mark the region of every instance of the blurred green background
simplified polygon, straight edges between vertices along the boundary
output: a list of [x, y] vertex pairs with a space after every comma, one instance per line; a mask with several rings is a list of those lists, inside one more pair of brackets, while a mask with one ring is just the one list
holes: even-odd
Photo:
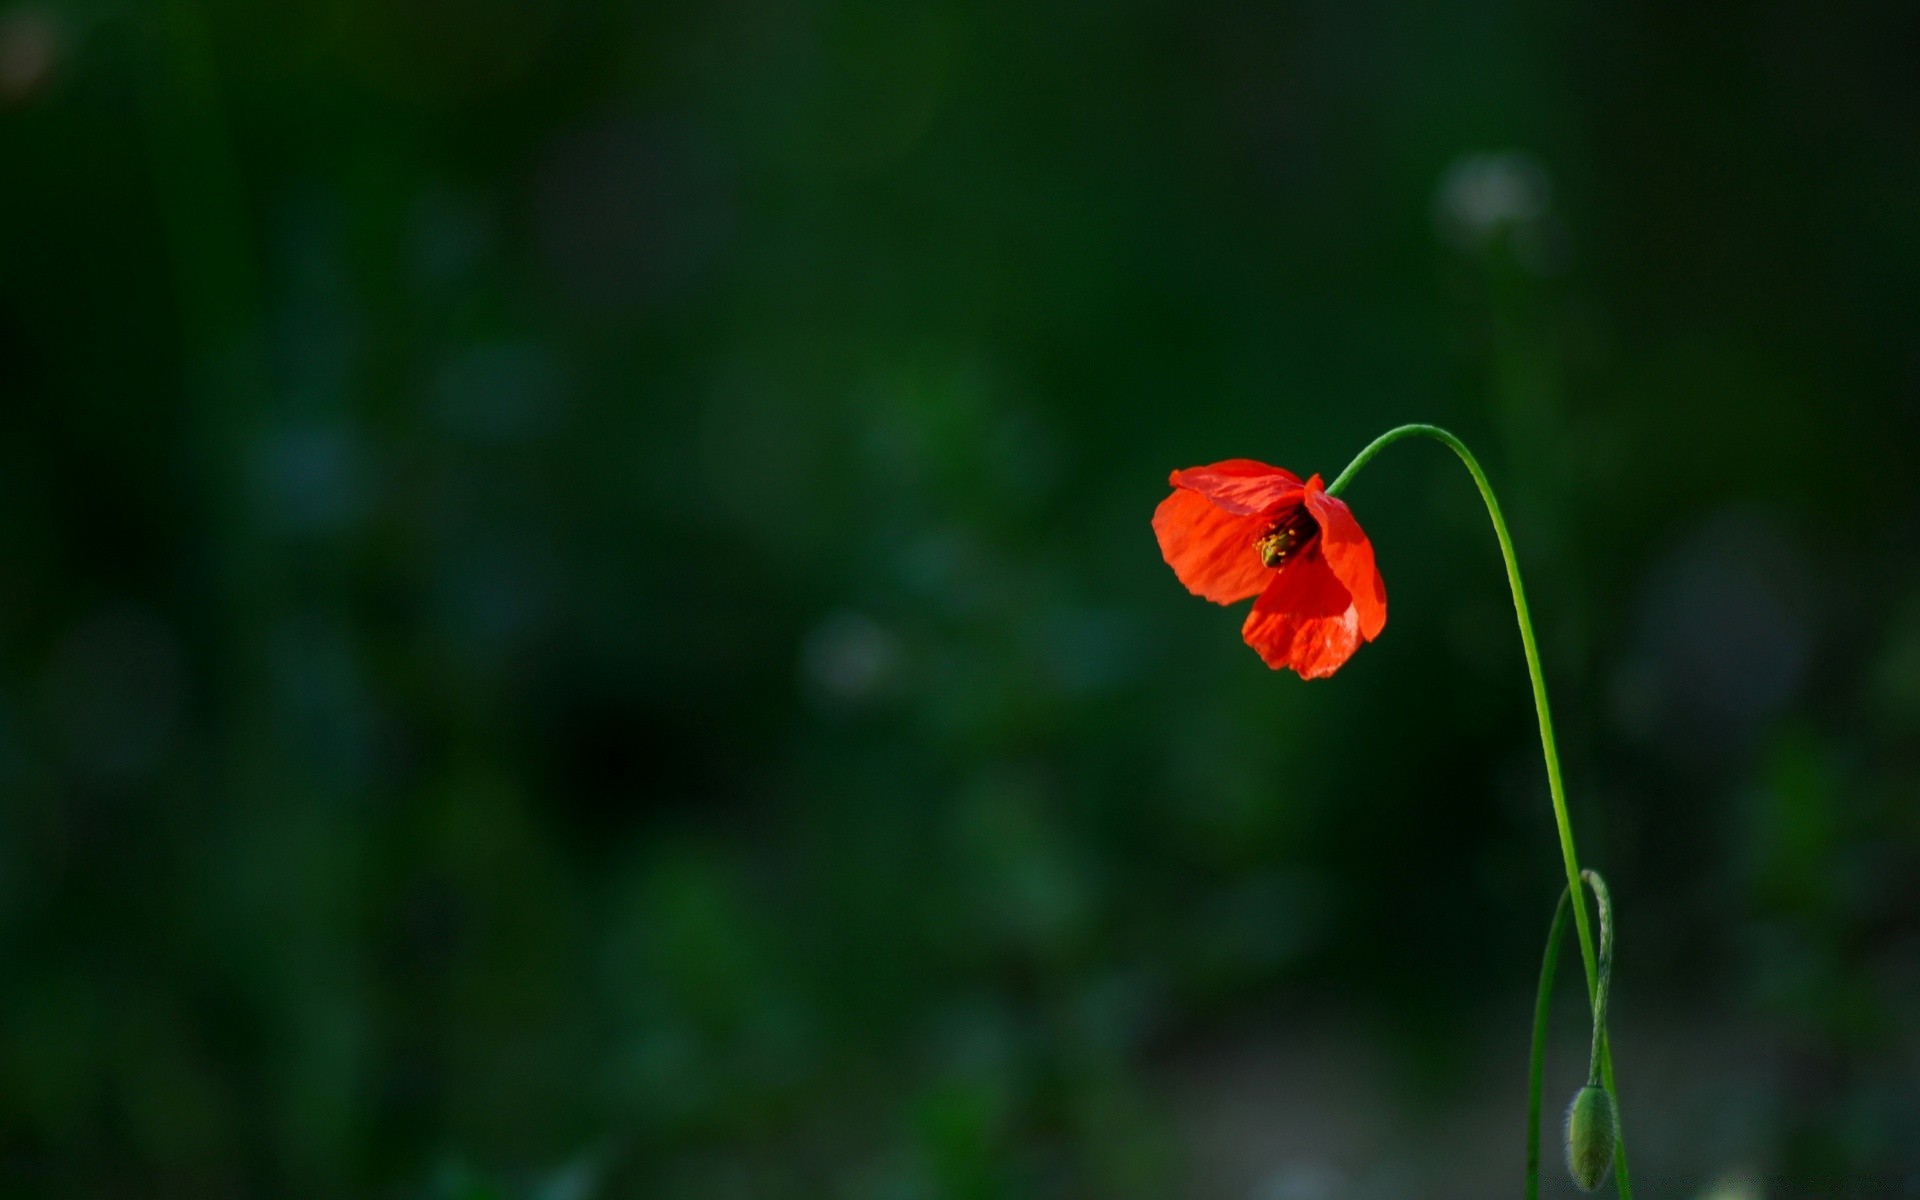
[[[0, 1195], [51, 1196], [963, 1200], [1164, 1197], [1300, 1200], [1517, 1194], [1532, 979], [1561, 876], [1521, 656], [1493, 540], [1467, 476], [1435, 445], [1392, 448], [1346, 492], [1376, 544], [1394, 607], [1386, 634], [1325, 683], [1274, 674], [1162, 564], [1146, 522], [1172, 468], [1245, 455], [1331, 476], [1376, 432], [1408, 419], [1447, 423], [1478, 448], [1506, 502], [1533, 590], [1584, 857], [1612, 880], [1621, 931], [1614, 1014], [1621, 1097], [1643, 1196], [1920, 1195], [1920, 19], [1912, 5], [1027, 3], [40, 0], [0, 12]], [[1557, 1109], [1585, 1066], [1577, 972], [1564, 970], [1546, 1093]]]

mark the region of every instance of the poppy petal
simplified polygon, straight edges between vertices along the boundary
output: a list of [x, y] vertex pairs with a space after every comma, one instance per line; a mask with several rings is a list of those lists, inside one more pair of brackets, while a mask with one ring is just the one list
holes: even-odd
[[1349, 595], [1324, 558], [1316, 553], [1282, 568], [1255, 602], [1243, 627], [1243, 638], [1272, 669], [1292, 668], [1304, 679], [1328, 677], [1347, 661], [1361, 643], [1360, 619]]
[[1306, 486], [1304, 503], [1321, 528], [1321, 550], [1331, 570], [1350, 595], [1358, 615], [1360, 634], [1369, 641], [1377, 637], [1386, 624], [1387, 606], [1384, 582], [1377, 568], [1372, 544], [1344, 502], [1324, 492], [1319, 475], [1315, 475]]
[[1252, 544], [1263, 526], [1265, 518], [1233, 514], [1194, 492], [1178, 489], [1159, 504], [1151, 521], [1165, 560], [1188, 590], [1216, 603], [1229, 604], [1259, 594], [1271, 572], [1263, 565]]
[[1171, 474], [1170, 481], [1174, 486], [1201, 494], [1219, 506], [1239, 515], [1268, 512], [1297, 498], [1303, 483], [1290, 472], [1251, 459], [1232, 459], [1205, 466], [1176, 471]]

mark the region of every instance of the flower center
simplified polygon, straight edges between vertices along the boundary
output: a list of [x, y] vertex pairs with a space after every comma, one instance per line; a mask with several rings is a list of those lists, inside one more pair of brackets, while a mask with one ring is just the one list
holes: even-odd
[[1279, 568], [1297, 554], [1309, 548], [1319, 535], [1320, 527], [1303, 506], [1286, 514], [1253, 543], [1263, 563], [1268, 568]]

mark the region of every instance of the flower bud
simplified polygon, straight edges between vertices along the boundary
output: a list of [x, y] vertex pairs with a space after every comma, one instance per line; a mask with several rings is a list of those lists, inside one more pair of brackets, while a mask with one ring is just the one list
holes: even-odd
[[1618, 1120], [1616, 1107], [1611, 1095], [1599, 1086], [1590, 1083], [1576, 1093], [1567, 1111], [1565, 1130], [1567, 1167], [1574, 1182], [1583, 1191], [1595, 1191], [1604, 1180], [1614, 1153]]

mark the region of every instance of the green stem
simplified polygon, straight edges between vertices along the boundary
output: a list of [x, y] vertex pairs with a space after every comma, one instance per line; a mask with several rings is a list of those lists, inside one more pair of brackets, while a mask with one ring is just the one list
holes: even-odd
[[[1453, 450], [1467, 468], [1480, 493], [1492, 521], [1508, 577], [1530, 678], [1568, 891], [1577, 895], [1581, 889], [1579, 864], [1565, 798], [1565, 792], [1542, 666], [1517, 559], [1505, 519], [1492, 487], [1474, 455], [1453, 433], [1430, 424], [1408, 424], [1389, 430], [1364, 448], [1326, 490], [1337, 496], [1359, 470], [1388, 445], [1407, 437], [1422, 436], [1436, 440]], [[1585, 902], [1572, 906], [1591, 1005], [1598, 1002], [1599, 973]], [[1622, 1200], [1630, 1200], [1631, 1194], [1623, 1137], [1616, 1144], [1615, 1166]], [[1605, 1085], [1615, 1096], [1610, 1048], [1602, 1045], [1601, 1068]]]
[[[1540, 1120], [1545, 1049], [1550, 1002], [1568, 909], [1569, 891], [1563, 888], [1558, 898], [1544, 953], [1536, 996], [1530, 1055], [1527, 1109], [1527, 1143], [1526, 1200], [1537, 1200], [1539, 1188]], [[1589, 1086], [1599, 1086], [1599, 1065], [1605, 1048], [1606, 1030], [1606, 1005], [1610, 987], [1613, 948], [1610, 894], [1601, 875], [1586, 868], [1581, 877], [1593, 891], [1600, 924], [1600, 980], [1595, 1010], [1588, 1082]]]
[[1569, 893], [1563, 887], [1558, 900], [1544, 952], [1536, 998], [1529, 1069], [1527, 1117], [1526, 1200], [1537, 1200], [1539, 1192], [1540, 1128], [1544, 1058], [1550, 997], [1555, 977], [1568, 906]]
[[1591, 869], [1582, 870], [1582, 878], [1592, 890], [1599, 922], [1598, 985], [1593, 1005], [1593, 1032], [1588, 1079], [1589, 1086], [1599, 1086], [1601, 1082], [1601, 1064], [1606, 1045], [1607, 1012], [1610, 994], [1613, 956], [1613, 932], [1610, 894], [1602, 877]]

